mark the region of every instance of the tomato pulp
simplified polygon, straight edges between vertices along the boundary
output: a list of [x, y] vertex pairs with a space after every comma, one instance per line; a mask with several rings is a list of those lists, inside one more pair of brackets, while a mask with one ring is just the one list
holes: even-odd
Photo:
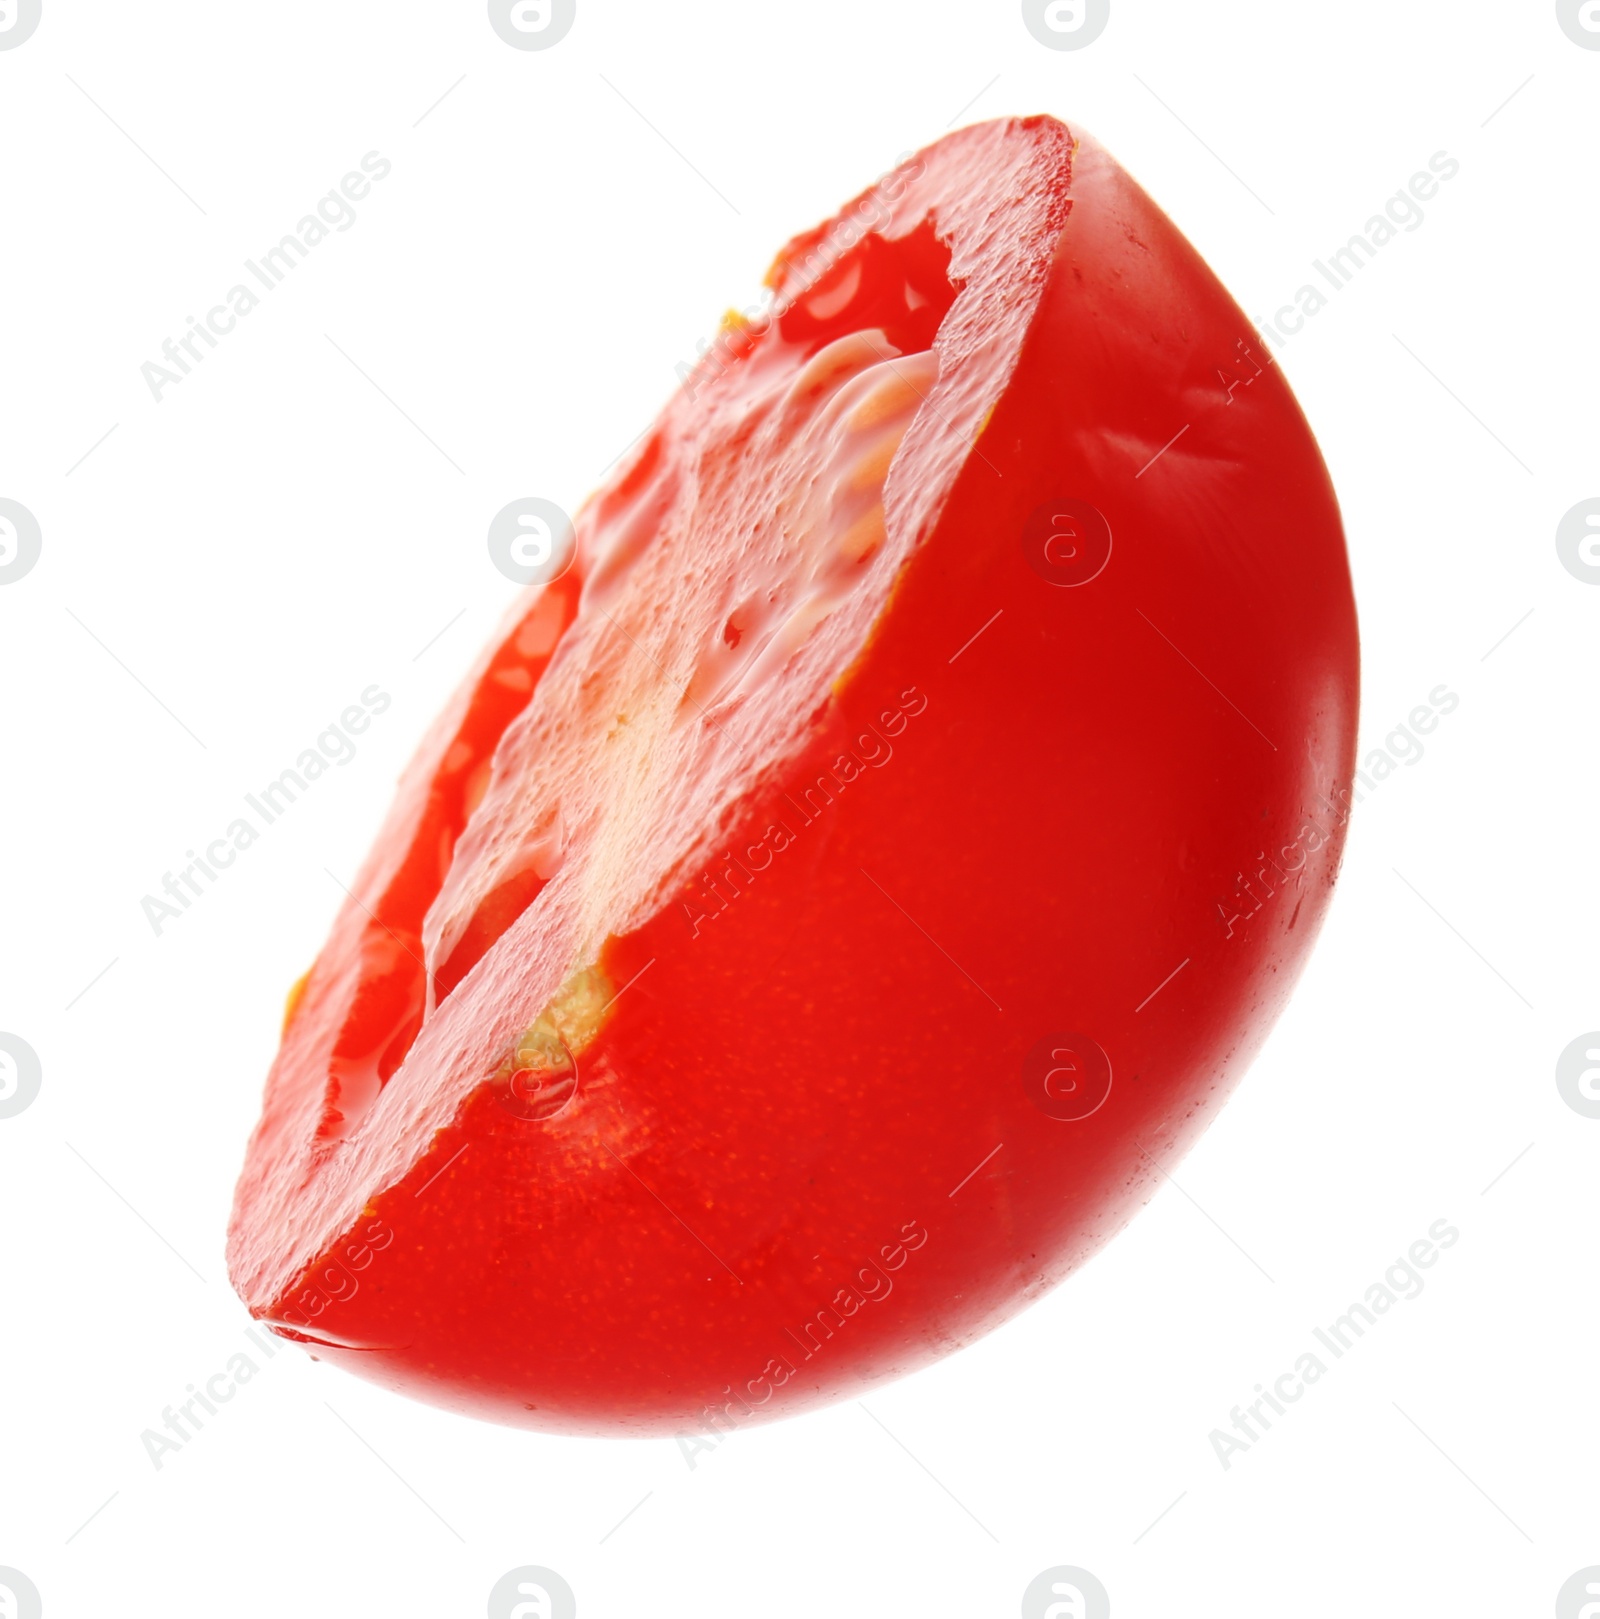
[[938, 141], [777, 257], [769, 316], [731, 322], [635, 451], [578, 515], [572, 567], [526, 595], [424, 742], [327, 945], [295, 994], [235, 1202], [229, 1270], [252, 1314], [366, 1378], [478, 1417], [576, 1433], [673, 1433], [788, 1414], [913, 1369], [980, 1336], [1054, 1284], [1128, 1220], [1216, 1111], [1276, 1016], [1317, 932], [1337, 870], [1353, 758], [1358, 672], [1355, 619], [1337, 503], [1312, 436], [1278, 368], [1195, 250], [1103, 149], [1048, 117], [981, 124]]

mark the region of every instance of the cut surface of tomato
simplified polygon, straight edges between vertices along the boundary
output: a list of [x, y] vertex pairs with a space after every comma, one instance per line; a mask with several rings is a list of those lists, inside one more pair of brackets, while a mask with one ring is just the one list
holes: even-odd
[[574, 565], [524, 598], [424, 742], [328, 943], [294, 997], [235, 1201], [229, 1272], [252, 1313], [364, 1377], [479, 1417], [577, 1433], [671, 1433], [792, 1413], [902, 1373], [972, 1340], [1057, 1282], [1128, 1220], [1213, 1114], [1270, 1027], [1316, 934], [1338, 866], [1354, 747], [1358, 641], [1337, 504], [1312, 436], [1281, 374], [1211, 272], [1137, 185], [1089, 138], [1040, 117], [977, 125], [930, 146], [774, 261], [769, 315], [729, 321], [687, 383], [576, 521]]

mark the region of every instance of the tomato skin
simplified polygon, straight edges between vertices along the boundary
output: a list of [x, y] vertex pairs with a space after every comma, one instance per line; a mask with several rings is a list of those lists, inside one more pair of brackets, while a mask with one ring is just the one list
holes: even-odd
[[[1080, 136], [1073, 155], [1069, 214], [1015, 369], [883, 617], [803, 753], [738, 807], [709, 861], [642, 927], [610, 942], [603, 965], [622, 995], [595, 1044], [578, 1056], [580, 1106], [530, 1121], [480, 1086], [402, 1180], [375, 1195], [349, 1239], [378, 1224], [383, 1244], [345, 1285], [308, 1275], [255, 1310], [366, 1378], [478, 1417], [576, 1433], [689, 1433], [790, 1414], [912, 1370], [990, 1329], [1057, 1282], [1129, 1219], [1222, 1103], [1280, 1010], [1321, 923], [1338, 866], [1355, 745], [1357, 633], [1337, 504], [1315, 444], [1280, 371], [1208, 269], [1144, 193], [1096, 145]], [[1055, 585], [1038, 571], [1037, 515], [1067, 502], [1095, 508], [1109, 525], [1110, 556], [1085, 584]], [[1110, 1089], [1084, 1117], [1052, 1117], [1037, 1085], [1055, 1050], [1106, 1060]]]

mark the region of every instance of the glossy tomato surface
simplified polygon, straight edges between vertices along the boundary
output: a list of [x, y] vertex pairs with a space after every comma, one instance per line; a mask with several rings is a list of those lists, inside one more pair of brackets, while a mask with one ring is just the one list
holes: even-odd
[[236, 1199], [230, 1273], [251, 1312], [361, 1376], [481, 1418], [582, 1433], [681, 1433], [792, 1413], [911, 1370], [983, 1334], [1061, 1279], [1128, 1220], [1221, 1105], [1284, 1002], [1322, 920], [1339, 860], [1356, 725], [1357, 634], [1338, 508], [1314, 440], [1278, 368], [1211, 272], [1140, 188], [1090, 139], [1041, 117], [984, 124], [946, 137], [777, 256], [770, 316], [731, 323], [631, 457], [578, 514], [573, 566], [526, 596], [423, 744], [334, 933], [294, 998]]

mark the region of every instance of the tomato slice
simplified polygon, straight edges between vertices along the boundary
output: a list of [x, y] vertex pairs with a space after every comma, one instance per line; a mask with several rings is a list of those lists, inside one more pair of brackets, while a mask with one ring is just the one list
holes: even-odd
[[377, 1382], [481, 1417], [573, 1432], [683, 1432], [789, 1413], [911, 1369], [986, 1331], [1061, 1278], [1132, 1215], [1223, 1100], [1281, 1007], [1324, 913], [1342, 845], [1357, 703], [1357, 632], [1337, 505], [1317, 448], [1280, 372], [1207, 267], [1132, 180], [1088, 138], [1040, 117], [983, 124], [940, 140], [776, 258], [769, 317], [731, 321], [649, 434], [577, 517], [575, 565], [525, 599], [426, 740], [328, 943], [294, 1001], [235, 1201], [229, 1271], [253, 1314]]

